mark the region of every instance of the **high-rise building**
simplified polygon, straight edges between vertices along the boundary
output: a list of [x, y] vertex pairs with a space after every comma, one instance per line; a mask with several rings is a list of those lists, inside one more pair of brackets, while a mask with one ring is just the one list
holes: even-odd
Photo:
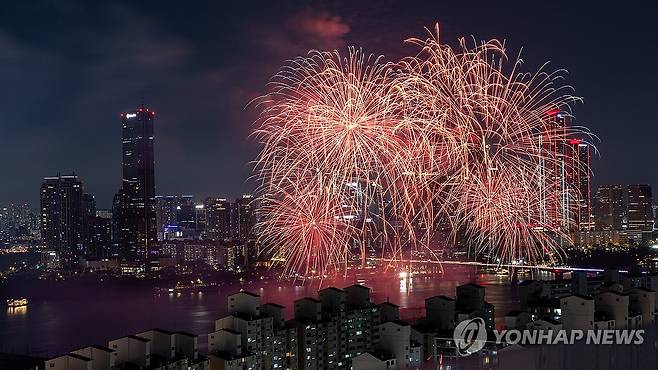
[[591, 197], [590, 160], [590, 150], [589, 145], [578, 139], [573, 139], [568, 141], [567, 160], [567, 182], [572, 194], [569, 200], [573, 200], [574, 204], [572, 217], [574, 230], [585, 231], [593, 229], [592, 212], [590, 201]]
[[540, 221], [551, 228], [564, 230], [570, 227], [571, 223], [569, 219], [572, 214], [570, 210], [570, 192], [567, 185], [567, 162], [566, 158], [568, 145], [565, 141], [568, 115], [557, 108], [548, 112], [546, 129], [541, 136], [539, 144], [543, 149], [549, 153], [552, 160], [548, 162], [543, 161], [538, 164], [539, 175], [542, 180], [539, 191], [542, 197], [540, 207]]
[[595, 230], [621, 230], [624, 216], [623, 189], [623, 185], [600, 185], [598, 188], [593, 200], [594, 206]]
[[105, 210], [97, 210], [91, 224], [91, 241], [88, 250], [89, 257], [98, 259], [103, 258], [108, 258], [112, 256], [112, 216], [111, 211]]
[[84, 255], [87, 256], [95, 255], [95, 253], [91, 250], [92, 242], [93, 227], [96, 215], [96, 206], [95, 197], [92, 195], [84, 192], [83, 197], [83, 206], [84, 210], [83, 215], [84, 219], [83, 220], [84, 229], [83, 233], [84, 249]]
[[165, 240], [165, 232], [173, 227], [178, 227], [178, 217], [182, 208], [189, 205], [192, 205], [193, 201], [193, 197], [190, 195], [164, 195], [162, 196], [156, 196], [156, 213], [157, 235], [158, 241], [162, 241]]
[[252, 236], [252, 230], [255, 223], [254, 206], [254, 199], [252, 194], [245, 194], [240, 198], [236, 199], [235, 203], [234, 236], [239, 239], [246, 240]]
[[225, 198], [207, 197], [204, 203], [206, 214], [206, 233], [207, 237], [213, 240], [226, 240], [231, 238], [231, 203]]
[[628, 229], [633, 230], [652, 231], [654, 220], [652, 206], [652, 193], [650, 185], [646, 184], [633, 184], [627, 186], [628, 200]]
[[119, 205], [120, 211], [117, 215], [119, 230], [119, 243], [123, 257], [130, 260], [145, 260], [148, 256], [149, 251], [157, 241], [156, 227], [154, 160], [154, 119], [155, 113], [141, 105], [138, 109], [129, 113], [122, 114], [122, 143], [123, 148], [122, 177], [122, 186], [117, 198]]
[[55, 250], [59, 255], [59, 259], [64, 267], [71, 267], [77, 264], [81, 255], [84, 236], [85, 207], [83, 185], [79, 178], [75, 175], [61, 176], [57, 176], [44, 178], [41, 187], [40, 201], [41, 213], [41, 232], [42, 238], [48, 248]]
[[199, 238], [204, 236], [206, 232], [207, 222], [207, 212], [204, 203], [196, 203], [194, 206], [194, 226], [195, 238]]
[[0, 245], [10, 245], [16, 241], [23, 238], [39, 238], [39, 216], [31, 211], [27, 204], [9, 204], [8, 206], [0, 207]]

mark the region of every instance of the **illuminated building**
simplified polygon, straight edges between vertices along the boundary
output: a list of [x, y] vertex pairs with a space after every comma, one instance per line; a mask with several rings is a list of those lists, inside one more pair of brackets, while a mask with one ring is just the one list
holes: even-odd
[[9, 204], [8, 206], [0, 207], [0, 247], [2, 244], [9, 246], [18, 241], [28, 238], [34, 238], [38, 239], [40, 235], [39, 226], [39, 215], [32, 212], [27, 204]]
[[[261, 296], [245, 291], [228, 296], [228, 315], [215, 321], [215, 331], [209, 334], [208, 340], [210, 353], [215, 355], [226, 361], [230, 361], [234, 358], [248, 357], [253, 369], [271, 369], [275, 368], [296, 369], [298, 348], [295, 328], [286, 324], [284, 318], [284, 307], [273, 304], [261, 304]], [[227, 352], [230, 356], [226, 356]]]
[[627, 186], [628, 202], [628, 229], [633, 230], [640, 230], [648, 232], [653, 231], [653, 222], [654, 222], [652, 206], [652, 193], [650, 185], [644, 184], [633, 184]]
[[236, 199], [235, 204], [234, 233], [234, 237], [243, 241], [252, 237], [252, 230], [255, 223], [254, 206], [253, 202], [254, 200], [253, 196], [249, 194], [245, 194], [240, 198]]
[[234, 365], [242, 363], [248, 369], [350, 369], [357, 365], [366, 365], [370, 363], [368, 353], [377, 355], [384, 352], [402, 368], [420, 368], [422, 345], [411, 339], [411, 325], [399, 319], [399, 308], [389, 303], [378, 305], [371, 303], [369, 288], [357, 284], [343, 289], [331, 287], [318, 291], [319, 299], [308, 297], [296, 300], [294, 304], [294, 319], [285, 321], [285, 307], [272, 303], [261, 304], [261, 296], [243, 290], [228, 297], [228, 315], [215, 321], [215, 331], [208, 334], [210, 369], [245, 369]]
[[216, 240], [226, 240], [231, 238], [231, 203], [225, 198], [207, 197], [204, 203], [206, 215], [206, 235], [209, 239]]
[[203, 263], [215, 268], [226, 267], [226, 259], [225, 252], [226, 246], [220, 245], [217, 241], [201, 240], [167, 240], [162, 242], [160, 250], [160, 254], [164, 256], [168, 256], [173, 258], [177, 264], [194, 263]]
[[[175, 224], [180, 233], [180, 234], [175, 236], [175, 238], [189, 239], [193, 239], [197, 238], [196, 225], [196, 211], [194, 203], [190, 201], [189, 203], [185, 203], [180, 205], [176, 207], [176, 220]], [[170, 239], [170, 237], [166, 236], [165, 239]]]
[[567, 164], [566, 157], [568, 144], [564, 141], [567, 124], [567, 114], [558, 110], [552, 110], [547, 112], [548, 118], [548, 123], [545, 131], [541, 136], [539, 145], [552, 154], [548, 157], [553, 159], [550, 163], [541, 162], [538, 167], [539, 175], [541, 179], [539, 192], [542, 196], [540, 210], [541, 215], [540, 219], [542, 223], [556, 229], [564, 229], [569, 227], [569, 193], [566, 180], [567, 168]]
[[551, 163], [540, 163], [539, 169], [542, 180], [540, 194], [544, 194], [541, 205], [542, 221], [554, 228], [569, 231], [583, 231], [592, 230], [594, 226], [592, 219], [591, 193], [590, 156], [590, 146], [581, 139], [567, 139], [567, 132], [571, 117], [568, 113], [557, 110], [548, 111], [549, 124], [545, 132], [541, 137], [541, 146], [551, 153], [550, 157], [556, 159]]
[[105, 210], [97, 210], [93, 218], [89, 227], [91, 232], [90, 239], [90, 243], [87, 249], [87, 256], [98, 259], [112, 257], [111, 245], [112, 237], [112, 213]]
[[157, 235], [158, 242], [165, 240], [165, 229], [171, 225], [177, 225], [177, 210], [184, 205], [192, 204], [192, 195], [162, 195], [160, 196], [156, 196], [156, 213]]
[[48, 248], [56, 251], [59, 255], [59, 260], [63, 267], [71, 267], [77, 265], [82, 249], [84, 229], [84, 211], [83, 184], [76, 175], [45, 177], [41, 186], [40, 204], [41, 208], [41, 232], [42, 238]]
[[154, 158], [154, 119], [155, 113], [142, 105], [134, 111], [122, 114], [122, 146], [123, 150], [122, 173], [122, 186], [118, 196], [118, 200], [120, 211], [118, 215], [119, 237], [119, 243], [123, 257], [129, 260], [147, 260], [148, 252], [157, 241], [156, 229]]
[[594, 197], [594, 204], [595, 226], [596, 230], [621, 230], [624, 216], [623, 191], [623, 185], [600, 185]]
[[573, 139], [568, 141], [567, 154], [567, 183], [572, 192], [570, 199], [573, 199], [574, 203], [572, 220], [573, 220], [573, 230], [585, 231], [593, 229], [592, 212], [590, 200], [591, 199], [590, 156], [590, 150], [589, 145], [578, 139]]
[[83, 242], [84, 248], [83, 253], [86, 258], [96, 256], [96, 252], [92, 246], [92, 240], [93, 230], [96, 214], [96, 204], [94, 196], [90, 194], [84, 193], [83, 196]]

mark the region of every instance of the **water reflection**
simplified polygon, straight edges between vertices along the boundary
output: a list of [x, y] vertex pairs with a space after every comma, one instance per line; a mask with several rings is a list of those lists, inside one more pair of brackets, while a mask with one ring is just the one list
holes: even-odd
[[27, 306], [21, 306], [19, 307], [8, 307], [7, 310], [7, 316], [25, 316], [27, 313]]
[[252, 291], [261, 295], [263, 303], [273, 302], [285, 305], [287, 318], [292, 318], [295, 300], [308, 296], [317, 297], [317, 289], [333, 286], [341, 288], [357, 283], [362, 283], [371, 288], [371, 301], [378, 304], [387, 300], [400, 306], [402, 319], [413, 321], [417, 317], [424, 315], [424, 299], [440, 294], [454, 297], [457, 285], [474, 282], [486, 286], [486, 300], [494, 304], [499, 323], [506, 313], [517, 308], [518, 296], [506, 277], [487, 274], [479, 274], [471, 267], [445, 267], [444, 273], [439, 275], [414, 275], [400, 276], [399, 272], [381, 272], [326, 281], [298, 287], [291, 282], [271, 281], [261, 281], [251, 284], [233, 284], [189, 294], [178, 292], [155, 294], [149, 286], [120, 286], [107, 283], [100, 289], [91, 289], [84, 287], [71, 287], [72, 294], [65, 298], [58, 297], [48, 300], [30, 300], [29, 317], [26, 309], [9, 311], [4, 316], [0, 310], [0, 348], [5, 351], [24, 351], [28, 346], [33, 352], [49, 353], [53, 355], [91, 344], [107, 344], [108, 340], [157, 327], [172, 330], [180, 330], [199, 334], [199, 347], [203, 351], [206, 344], [206, 334], [214, 329], [214, 321], [227, 313], [226, 297], [242, 289]]

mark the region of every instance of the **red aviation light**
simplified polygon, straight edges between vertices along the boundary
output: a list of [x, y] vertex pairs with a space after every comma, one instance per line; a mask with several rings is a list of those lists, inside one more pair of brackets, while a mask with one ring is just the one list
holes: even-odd
[[559, 112], [560, 114], [561, 110], [556, 108], [557, 109], [552, 109], [547, 112], [547, 115], [551, 117], [556, 116]]

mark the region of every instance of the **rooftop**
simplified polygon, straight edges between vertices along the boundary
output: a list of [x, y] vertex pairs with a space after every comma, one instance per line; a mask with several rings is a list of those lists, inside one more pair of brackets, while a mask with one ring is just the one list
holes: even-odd
[[326, 291], [332, 291], [341, 293], [345, 292], [343, 290], [333, 286], [329, 287], [319, 290], [319, 293]]
[[245, 291], [243, 290], [230, 295], [228, 296], [230, 297], [242, 294], [244, 294], [248, 295], [252, 297], [258, 298], [261, 297], [257, 294], [247, 291]]
[[382, 361], [385, 361], [395, 359], [395, 356], [391, 353], [387, 351], [383, 350], [376, 350], [367, 352], [376, 358]]
[[198, 335], [182, 331], [178, 331], [177, 333], [176, 331], [176, 334], [189, 337], [198, 337]]
[[438, 295], [436, 296], [430, 297], [425, 300], [426, 301], [432, 300], [434, 299], [438, 299], [450, 301], [455, 301], [455, 299], [444, 295]]
[[136, 335], [131, 335], [126, 337], [128, 338], [142, 342], [147, 343], [145, 342], [149, 342], [149, 340], [142, 337], [140, 337]]
[[370, 291], [370, 288], [366, 286], [358, 284], [354, 284], [350, 286], [345, 288], [346, 289], [359, 288]]
[[302, 301], [310, 301], [316, 303], [322, 303], [319, 300], [312, 297], [306, 297], [299, 299], [294, 302], [296, 303]]
[[281, 308], [283, 309], [286, 307], [284, 306], [276, 303], [270, 302], [263, 304], [265, 306], [272, 306], [277, 308]]
[[73, 353], [70, 353], [66, 355], [68, 356], [82, 361], [90, 362], [88, 361], [93, 361], [92, 359], [84, 356]]
[[108, 352], [113, 352], [115, 351], [107, 347], [98, 345], [91, 345], [80, 349], [92, 348], [103, 351]]

